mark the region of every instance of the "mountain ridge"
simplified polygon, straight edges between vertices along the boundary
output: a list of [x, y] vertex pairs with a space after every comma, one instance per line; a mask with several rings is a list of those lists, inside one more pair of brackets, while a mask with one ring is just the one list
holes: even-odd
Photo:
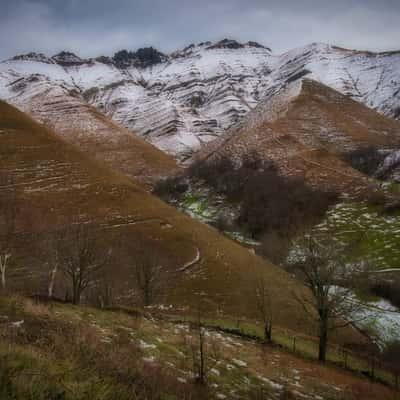
[[135, 50], [123, 49], [119, 50], [112, 56], [108, 56], [102, 55], [94, 57], [82, 58], [75, 53], [67, 50], [63, 50], [52, 56], [48, 56], [43, 53], [33, 52], [20, 54], [8, 59], [1, 61], [18, 60], [24, 60], [41, 61], [51, 63], [67, 66], [68, 63], [74, 64], [100, 62], [106, 64], [112, 62], [118, 65], [118, 59], [129, 58], [133, 59], [138, 58], [146, 58], [146, 52], [150, 55], [154, 54], [160, 56], [160, 62], [167, 62], [171, 58], [179, 57], [198, 47], [202, 47], [208, 50], [221, 48], [232, 49], [239, 49], [247, 47], [263, 48], [272, 53], [271, 48], [254, 41], [249, 41], [242, 44], [236, 40], [226, 38], [215, 42], [208, 41], [190, 44], [181, 49], [177, 49], [168, 53], [164, 53], [152, 46], [146, 47], [140, 47]]
[[[164, 52], [152, 46], [139, 47], [135, 49], [121, 49], [115, 52], [112, 56], [108, 55], [100, 55], [92, 57], [87, 57], [83, 58], [79, 56], [74, 52], [67, 50], [62, 50], [51, 56], [49, 56], [42, 52], [36, 52], [22, 53], [6, 59], [0, 60], [0, 62], [15, 60], [23, 60], [44, 61], [61, 65], [69, 59], [71, 63], [85, 63], [98, 62], [106, 64], [110, 63], [110, 61], [115, 62], [115, 56], [121, 52], [125, 52], [134, 57], [138, 53], [143, 53], [143, 51], [153, 51], [164, 57], [163, 62], [167, 62], [169, 58], [175, 58], [184, 55], [196, 48], [203, 47], [208, 50], [221, 48], [234, 49], [239, 49], [247, 47], [262, 48], [267, 50], [272, 54], [272, 48], [255, 41], [240, 42], [235, 39], [226, 38], [215, 42], [209, 41], [196, 43], [192, 43], [181, 48], [176, 49], [169, 52]], [[297, 49], [301, 49], [309, 47], [319, 47], [327, 46], [339, 51], [353, 53], [375, 55], [382, 56], [400, 54], [400, 49], [375, 51], [344, 47], [333, 44], [329, 44], [325, 42], [312, 42], [307, 45], [301, 46], [278, 53], [276, 55], [282, 55], [288, 53]]]
[[[268, 47], [252, 43], [241, 43], [227, 39], [216, 43], [207, 42], [188, 46], [163, 57], [162, 62], [152, 63], [143, 68], [130, 64], [120, 68], [115, 65], [110, 57], [102, 57], [81, 63], [73, 54], [63, 53], [71, 64], [62, 65], [40, 61], [41, 56], [33, 55], [0, 63], [0, 97], [19, 107], [20, 85], [23, 80], [35, 79], [56, 87], [63, 87], [115, 121], [181, 161], [187, 160], [206, 143], [222, 135], [224, 131], [239, 121], [272, 91], [288, 82], [306, 78], [318, 81], [392, 118], [400, 118], [400, 52], [386, 52], [376, 53], [343, 49], [325, 44], [316, 43], [278, 55], [273, 54]], [[156, 58], [159, 52], [153, 48], [148, 59]], [[25, 94], [29, 94], [30, 88], [28, 83], [23, 90]], [[32, 88], [30, 95], [33, 101], [35, 94]]]

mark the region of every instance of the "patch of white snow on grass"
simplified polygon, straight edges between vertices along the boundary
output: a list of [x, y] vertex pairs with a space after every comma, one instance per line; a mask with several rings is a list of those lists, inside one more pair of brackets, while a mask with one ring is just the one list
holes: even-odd
[[247, 367], [247, 363], [241, 360], [237, 359], [232, 359], [232, 362], [238, 366], [243, 367]]
[[140, 339], [139, 342], [139, 344], [140, 348], [145, 349], [156, 349], [157, 347], [157, 346], [153, 344], [149, 344], [144, 341]]

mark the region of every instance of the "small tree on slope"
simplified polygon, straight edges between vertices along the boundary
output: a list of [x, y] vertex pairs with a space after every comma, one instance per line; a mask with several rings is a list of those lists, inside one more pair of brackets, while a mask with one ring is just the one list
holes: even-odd
[[72, 293], [72, 304], [79, 304], [83, 293], [94, 283], [100, 271], [104, 266], [107, 261], [107, 256], [98, 256], [96, 242], [94, 236], [94, 230], [92, 226], [79, 222], [68, 228], [64, 234], [64, 240], [60, 244], [60, 248], [58, 252], [60, 269], [64, 274], [71, 287]]
[[264, 335], [264, 339], [267, 343], [272, 341], [273, 308], [271, 294], [267, 284], [266, 280], [262, 275], [254, 281], [254, 293], [256, 306], [256, 310], [259, 318], [263, 324]]
[[192, 364], [192, 371], [194, 376], [195, 382], [200, 385], [205, 385], [209, 374], [214, 368], [218, 364], [219, 356], [218, 348], [210, 333], [206, 329], [203, 323], [203, 316], [207, 309], [206, 303], [200, 302], [197, 307], [196, 314], [196, 318], [190, 324], [190, 331], [191, 335], [184, 337], [185, 342], [189, 347]]
[[344, 249], [333, 244], [325, 245], [312, 236], [306, 236], [298, 245], [300, 252], [290, 266], [296, 274], [310, 290], [310, 295], [294, 295], [302, 306], [306, 313], [316, 320], [318, 325], [319, 347], [319, 361], [325, 361], [326, 357], [329, 333], [336, 329], [347, 326], [365, 318], [361, 312], [364, 306], [360, 301], [354, 299], [353, 291], [357, 280], [364, 274], [364, 265], [347, 265], [344, 258], [350, 249]]
[[133, 265], [133, 280], [137, 295], [143, 306], [147, 307], [161, 300], [167, 288], [171, 289], [173, 273], [167, 273], [166, 268], [165, 261], [155, 246], [151, 250], [147, 247], [137, 248], [134, 254]]

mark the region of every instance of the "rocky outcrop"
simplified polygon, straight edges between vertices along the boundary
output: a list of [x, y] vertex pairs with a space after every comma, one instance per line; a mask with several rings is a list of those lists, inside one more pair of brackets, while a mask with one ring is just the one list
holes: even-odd
[[208, 45], [207, 49], [231, 49], [235, 50], [236, 49], [242, 49], [246, 47], [252, 47], [261, 49], [265, 49], [271, 52], [270, 48], [260, 44], [260, 43], [254, 41], [250, 41], [244, 44], [232, 39], [224, 39], [220, 41], [213, 44]]
[[244, 48], [245, 46], [235, 40], [229, 39], [224, 39], [206, 48], [209, 49], [219, 49], [223, 48], [230, 49], [237, 49]]
[[82, 59], [73, 53], [65, 51], [63, 51], [53, 56], [52, 59], [54, 62], [62, 66], [68, 67], [69, 66], [74, 66], [81, 65], [89, 61]]
[[113, 60], [116, 66], [120, 68], [126, 68], [130, 67], [145, 68], [161, 63], [167, 60], [167, 56], [152, 47], [145, 48], [140, 48], [135, 52], [124, 50], [119, 51], [114, 55]]
[[54, 63], [54, 61], [53, 60], [42, 53], [40, 53], [30, 52], [30, 53], [18, 55], [12, 58], [12, 60], [19, 61], [19, 60], [24, 61], [32, 61], [50, 64]]

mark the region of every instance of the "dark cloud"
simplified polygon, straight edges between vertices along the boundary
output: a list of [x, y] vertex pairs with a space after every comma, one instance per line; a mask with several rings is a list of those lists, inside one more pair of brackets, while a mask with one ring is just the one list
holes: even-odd
[[82, 56], [108, 55], [121, 48], [134, 49], [143, 46], [152, 45], [168, 52], [190, 43], [231, 37], [242, 41], [256, 40], [269, 46], [277, 53], [313, 42], [326, 42], [352, 48], [378, 50], [400, 49], [400, 0], [392, 0], [227, 0], [89, 0], [1, 0], [0, 27], [0, 58], [4, 59], [23, 52], [36, 51], [52, 54], [63, 49], [76, 51]]

